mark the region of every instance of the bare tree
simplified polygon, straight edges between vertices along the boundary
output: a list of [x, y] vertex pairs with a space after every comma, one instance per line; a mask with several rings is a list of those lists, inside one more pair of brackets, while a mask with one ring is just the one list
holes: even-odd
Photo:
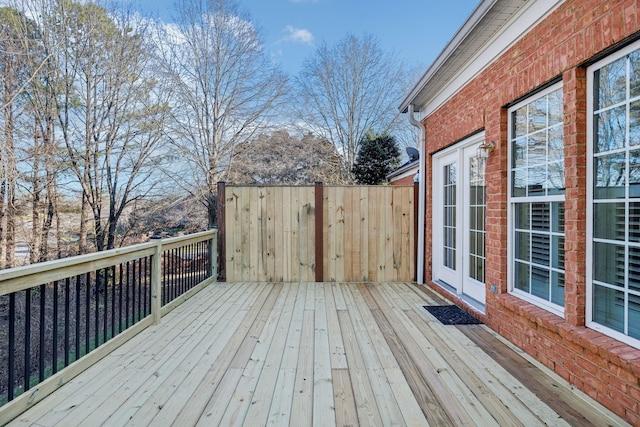
[[354, 35], [349, 35], [331, 47], [324, 43], [319, 46], [313, 56], [305, 60], [297, 80], [296, 100], [301, 112], [300, 118], [311, 126], [312, 130], [335, 144], [342, 157], [342, 168], [343, 180], [349, 183], [353, 182], [352, 168], [359, 148], [360, 142], [369, 132], [377, 134], [392, 133], [399, 124], [397, 106], [401, 101], [404, 77], [403, 66], [395, 53], [384, 53], [374, 36], [366, 34], [360, 38]]
[[308, 133], [301, 138], [290, 135], [286, 130], [280, 130], [269, 134], [260, 134], [250, 141], [239, 145], [230, 167], [227, 180], [235, 184], [261, 184], [265, 185], [283, 184], [296, 185], [313, 183], [317, 181], [321, 181], [327, 184], [337, 184], [340, 180], [340, 157], [332, 143], [323, 138], [318, 138]]
[[64, 0], [52, 0], [41, 4], [46, 8], [38, 15], [46, 17], [42, 24], [43, 39], [47, 50], [54, 58], [58, 73], [51, 79], [58, 105], [57, 112], [58, 125], [71, 169], [81, 187], [82, 207], [80, 252], [87, 251], [85, 223], [90, 210], [97, 251], [115, 247], [118, 221], [125, 207], [151, 187], [150, 175], [153, 171], [154, 162], [161, 153], [158, 146], [164, 117], [168, 109], [157, 90], [157, 81], [151, 74], [152, 65], [146, 40], [144, 23], [126, 10], [108, 12], [104, 7], [93, 3], [82, 4]]
[[198, 194], [207, 208], [209, 226], [215, 225], [217, 182], [223, 179], [236, 145], [249, 140], [272, 120], [283, 99], [288, 79], [270, 59], [263, 48], [260, 34], [247, 16], [241, 13], [233, 1], [223, 0], [184, 0], [179, 3], [179, 18], [177, 26], [167, 26], [158, 51], [164, 63], [164, 70], [170, 78], [173, 90], [172, 123], [168, 128], [168, 137], [183, 158], [190, 165], [181, 169], [191, 171], [192, 176], [183, 178], [195, 184], [189, 191]]
[[17, 213], [16, 203], [19, 178], [18, 167], [18, 150], [17, 143], [19, 130], [18, 119], [25, 107], [25, 103], [21, 90], [24, 78], [27, 74], [27, 56], [29, 52], [29, 48], [23, 37], [26, 18], [20, 11], [9, 7], [1, 7], [0, 12], [0, 86], [2, 90], [2, 116], [0, 120], [2, 128], [1, 136], [0, 165], [0, 195], [1, 199], [0, 218], [0, 242], [4, 253], [0, 263], [0, 267], [13, 267], [15, 260], [15, 249]]

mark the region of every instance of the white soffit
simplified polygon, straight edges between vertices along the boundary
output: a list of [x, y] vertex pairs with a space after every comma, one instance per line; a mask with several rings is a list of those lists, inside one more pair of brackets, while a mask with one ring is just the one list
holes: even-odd
[[417, 85], [413, 88], [400, 106], [400, 111], [405, 112], [412, 103], [422, 119], [432, 113], [471, 80], [561, 4], [565, 0], [484, 0], [478, 6], [425, 73]]

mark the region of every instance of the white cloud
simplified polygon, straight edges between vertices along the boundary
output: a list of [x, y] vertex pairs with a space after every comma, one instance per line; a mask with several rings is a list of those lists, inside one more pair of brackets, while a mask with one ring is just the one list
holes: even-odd
[[279, 41], [282, 42], [291, 42], [305, 44], [309, 45], [313, 45], [314, 40], [314, 36], [309, 30], [305, 29], [299, 29], [289, 25], [284, 28], [283, 32], [289, 33], [287, 34], [289, 35]]

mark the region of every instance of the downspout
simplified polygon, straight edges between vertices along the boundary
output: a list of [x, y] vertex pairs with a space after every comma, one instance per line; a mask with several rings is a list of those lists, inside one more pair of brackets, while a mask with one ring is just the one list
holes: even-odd
[[417, 267], [417, 284], [424, 284], [425, 241], [425, 208], [426, 162], [425, 144], [426, 130], [424, 124], [414, 117], [414, 104], [408, 105], [408, 117], [411, 124], [419, 129], [418, 148], [420, 153], [419, 160], [419, 189], [418, 212], [418, 222]]

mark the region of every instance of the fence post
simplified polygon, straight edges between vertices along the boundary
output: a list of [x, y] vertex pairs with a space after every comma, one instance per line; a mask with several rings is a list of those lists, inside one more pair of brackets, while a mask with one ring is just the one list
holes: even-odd
[[226, 282], [226, 253], [225, 249], [226, 227], [225, 209], [226, 203], [226, 183], [222, 181], [217, 183], [217, 195], [216, 193], [217, 201], [217, 225], [218, 229], [217, 244], [217, 267], [218, 273], [217, 279], [221, 282]]
[[211, 238], [210, 243], [210, 250], [209, 259], [211, 270], [211, 277], [217, 282], [217, 264], [218, 260], [217, 257], [217, 253], [218, 231], [214, 229], [214, 233]]
[[162, 293], [161, 295], [162, 283], [161, 271], [162, 245], [162, 240], [158, 238], [154, 254], [152, 259], [151, 286], [152, 298], [151, 305], [151, 309], [153, 317], [153, 324], [156, 325], [160, 323], [161, 319]]
[[323, 282], [323, 271], [324, 267], [323, 262], [324, 258], [323, 247], [323, 234], [324, 224], [323, 213], [324, 209], [323, 192], [323, 183], [318, 180], [315, 184], [315, 263], [315, 282]]

